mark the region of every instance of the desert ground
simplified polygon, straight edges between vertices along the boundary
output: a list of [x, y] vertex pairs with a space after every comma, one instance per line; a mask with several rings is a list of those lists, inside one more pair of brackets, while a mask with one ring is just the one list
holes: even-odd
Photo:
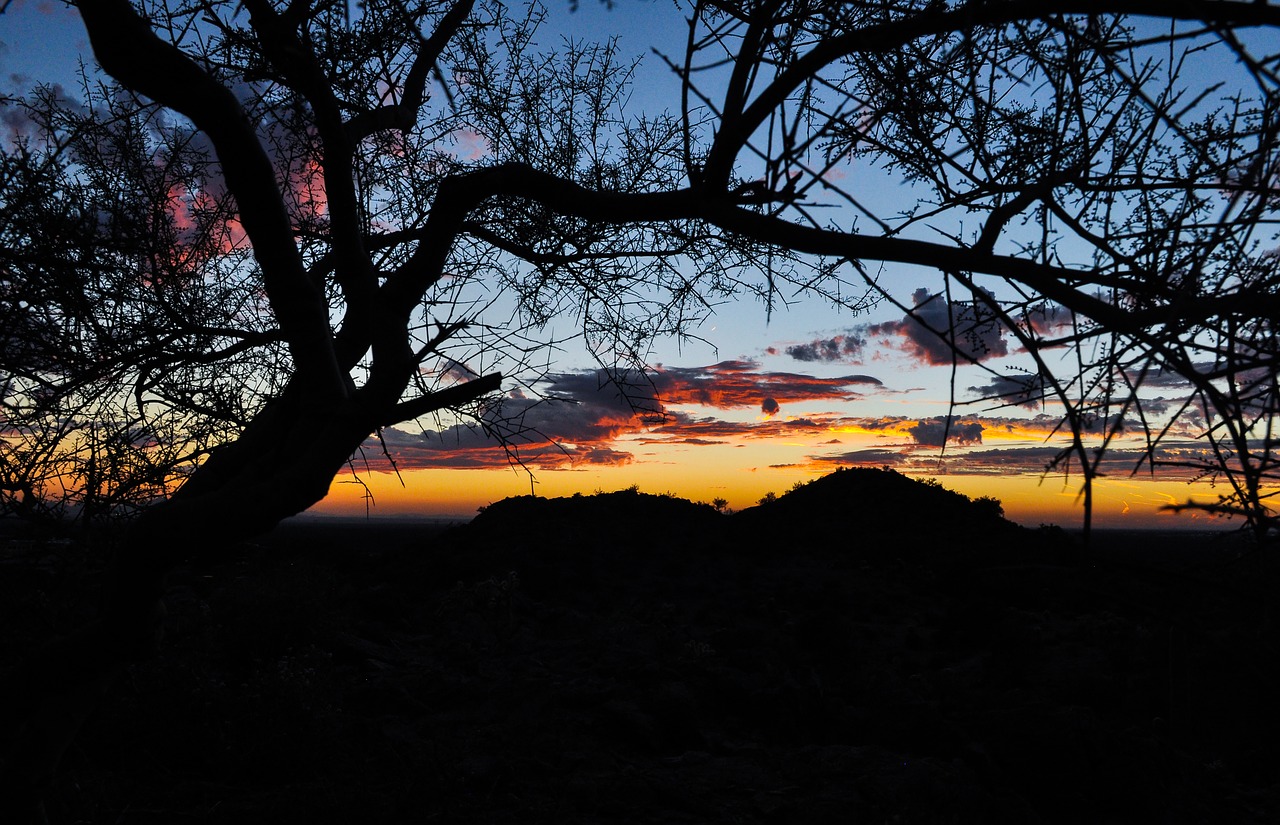
[[[164, 641], [157, 657], [133, 666], [87, 725], [46, 802], [52, 823], [1267, 823], [1280, 821], [1276, 635], [1269, 614], [1273, 561], [1240, 532], [1100, 533], [1088, 548], [1060, 528], [1024, 529], [1002, 519], [995, 507], [885, 471], [848, 469], [798, 489], [769, 504], [730, 515], [679, 499], [630, 491], [562, 499], [510, 499], [490, 506], [470, 524], [295, 519], [268, 536], [186, 564], [168, 582]], [[0, 676], [10, 675], [33, 645], [90, 618], [102, 559], [77, 541], [9, 538], [0, 573]]]

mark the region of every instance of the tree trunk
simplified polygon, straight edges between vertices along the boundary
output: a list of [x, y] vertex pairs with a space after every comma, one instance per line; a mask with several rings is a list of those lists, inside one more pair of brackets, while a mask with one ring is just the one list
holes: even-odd
[[11, 738], [0, 779], [0, 823], [44, 823], [41, 799], [53, 782], [58, 765], [80, 729], [126, 666], [156, 654], [164, 608], [161, 600], [166, 574], [193, 551], [219, 548], [268, 531], [280, 521], [306, 509], [324, 497], [334, 476], [372, 429], [350, 414], [301, 409], [285, 402], [261, 415], [240, 439], [206, 461], [173, 497], [145, 512], [123, 532], [97, 618], [75, 634], [53, 641], [31, 656], [6, 690], [5, 706], [19, 715], [16, 724], [7, 724]]

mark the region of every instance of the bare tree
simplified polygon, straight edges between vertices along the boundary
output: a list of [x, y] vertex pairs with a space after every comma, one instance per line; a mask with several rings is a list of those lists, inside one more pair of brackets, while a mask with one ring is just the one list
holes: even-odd
[[[1266, 526], [1268, 485], [1275, 479], [1277, 264], [1274, 249], [1279, 8], [1246, 2], [939, 0], [690, 2], [686, 53], [665, 57], [684, 89], [669, 113], [630, 114], [624, 107], [632, 70], [613, 44], [566, 43], [552, 54], [534, 43], [540, 11], [512, 20], [499, 2], [372, 0], [354, 11], [346, 3], [87, 0], [78, 6], [107, 83], [87, 79], [78, 104], [44, 93], [24, 102], [32, 135], [6, 150], [2, 202], [5, 429], [3, 486], [13, 506], [33, 507], [69, 478], [72, 507], [135, 507], [99, 621], [41, 658], [25, 685], [33, 713], [8, 770], [30, 801], [112, 674], [148, 640], [165, 571], [196, 543], [216, 544], [261, 531], [319, 501], [350, 456], [379, 428], [452, 409], [488, 424], [503, 375], [528, 376], [556, 343], [552, 320], [573, 317], [579, 337], [605, 364], [642, 368], [654, 337], [693, 333], [717, 301], [749, 293], [771, 304], [807, 293], [856, 311], [870, 296], [894, 301], [936, 333], [958, 362], [987, 363], [992, 328], [1013, 335], [1037, 367], [1026, 375], [993, 374], [996, 403], [1058, 402], [1073, 446], [1062, 457], [1093, 478], [1100, 453], [1125, 427], [1146, 433], [1145, 467], [1182, 460], [1230, 483], [1221, 506]], [[1198, 414], [1207, 452], [1170, 457], [1159, 449], [1173, 421]], [[883, 264], [937, 276], [940, 286], [908, 305]], [[1147, 389], [1166, 373], [1189, 385], [1173, 414], [1158, 413]]]
[[[1145, 3], [1056, 4], [1050, 11], [1019, 2], [849, 4], [838, 10], [815, 4], [762, 4], [740, 11], [718, 3], [703, 3], [705, 26], [692, 28], [689, 55], [677, 69], [687, 81], [687, 97], [715, 113], [716, 132], [704, 159], [686, 161], [703, 185], [729, 187], [746, 161], [762, 175], [747, 187], [770, 205], [762, 210], [726, 207], [715, 223], [799, 251], [830, 256], [859, 272], [870, 286], [936, 334], [959, 362], [984, 363], [993, 332], [1008, 331], [1035, 361], [1033, 373], [993, 374], [996, 403], [1058, 402], [1072, 443], [1055, 465], [1083, 472], [1087, 528], [1091, 484], [1106, 446], [1127, 429], [1144, 433], [1148, 449], [1135, 471], [1184, 462], [1229, 485], [1216, 510], [1243, 514], [1260, 531], [1270, 523], [1267, 483], [1276, 479], [1272, 421], [1276, 410], [1275, 311], [1277, 276], [1274, 223], [1276, 143], [1275, 9], [1261, 3], [1185, 4], [1172, 10]], [[942, 287], [908, 306], [870, 261], [921, 265], [944, 275]], [[1166, 456], [1160, 447], [1172, 425], [1190, 414], [1200, 421], [1205, 449]], [[1162, 375], [1176, 375], [1188, 387], [1170, 415], [1143, 391]], [[887, 207], [878, 180], [905, 188], [908, 194]], [[727, 77], [703, 89], [700, 72], [718, 70]], [[831, 205], [856, 218], [842, 222], [815, 207]]]

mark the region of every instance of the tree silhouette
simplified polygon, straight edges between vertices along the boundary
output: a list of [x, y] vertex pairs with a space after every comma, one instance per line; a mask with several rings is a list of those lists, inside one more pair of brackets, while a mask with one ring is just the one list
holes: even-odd
[[[43, 782], [112, 673], [148, 641], [165, 571], [190, 551], [258, 533], [322, 499], [340, 468], [381, 428], [435, 414], [456, 414], [498, 428], [503, 375], [526, 381], [559, 343], [552, 321], [572, 317], [580, 340], [607, 366], [642, 368], [655, 337], [693, 334], [717, 301], [748, 295], [772, 304], [805, 294], [857, 311], [872, 300], [893, 301], [935, 335], [951, 358], [991, 370], [994, 403], [1058, 402], [1071, 443], [1060, 464], [1082, 470], [1086, 497], [1102, 451], [1122, 432], [1146, 434], [1143, 468], [1182, 462], [1230, 483], [1219, 509], [1242, 513], [1264, 530], [1275, 467], [1277, 256], [1273, 253], [1277, 164], [1277, 8], [1262, 2], [939, 0], [689, 2], [686, 53], [663, 56], [683, 88], [666, 113], [631, 113], [625, 106], [634, 69], [612, 44], [566, 43], [552, 53], [535, 42], [541, 11], [513, 18], [500, 2], [202, 2], [88, 0], [78, 6], [106, 81], [87, 76], [77, 102], [46, 88], [8, 106], [27, 125], [4, 149], [0, 211], [5, 435], [0, 492], [9, 510], [131, 513], [99, 621], [39, 658], [23, 688], [33, 712], [8, 767], [21, 806]], [[1007, 375], [987, 366], [992, 329], [1007, 333], [1032, 357], [1034, 373]], [[882, 264], [941, 275], [941, 288], [906, 304]], [[1204, 451], [1165, 455], [1161, 441], [1191, 414], [1201, 427]], [[1191, 387], [1167, 412], [1149, 390], [1172, 374]]]

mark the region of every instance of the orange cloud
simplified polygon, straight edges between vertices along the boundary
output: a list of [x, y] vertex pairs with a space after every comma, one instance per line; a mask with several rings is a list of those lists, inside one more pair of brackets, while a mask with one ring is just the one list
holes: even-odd
[[[660, 369], [647, 380], [641, 378], [615, 383], [597, 371], [555, 374], [543, 381], [544, 399], [527, 398], [514, 393], [484, 411], [482, 426], [459, 425], [417, 435], [393, 428], [383, 433], [396, 464], [403, 468], [473, 468], [505, 466], [514, 460], [546, 469], [630, 463], [634, 457], [617, 445], [623, 437], [638, 437], [638, 444], [679, 444], [702, 446], [744, 438], [767, 438], [787, 434], [825, 435], [830, 429], [829, 421], [779, 416], [782, 402], [828, 399], [845, 401], [858, 395], [850, 388], [861, 385], [879, 386], [878, 380], [864, 375], [825, 379], [788, 373], [758, 372], [753, 361], [731, 361], [706, 367]], [[765, 415], [762, 420], [739, 423], [695, 416], [674, 407], [709, 406], [720, 409], [759, 408]], [[370, 469], [391, 469], [375, 440], [363, 450]]]
[[664, 405], [713, 407], [721, 409], [769, 407], [775, 415], [783, 404], [819, 400], [854, 400], [860, 394], [850, 388], [857, 386], [879, 387], [883, 385], [879, 379], [866, 375], [849, 375], [830, 378], [776, 371], [760, 372], [758, 363], [746, 360], [734, 360], [697, 368], [671, 368], [659, 367], [653, 379], [653, 386], [658, 400]]

